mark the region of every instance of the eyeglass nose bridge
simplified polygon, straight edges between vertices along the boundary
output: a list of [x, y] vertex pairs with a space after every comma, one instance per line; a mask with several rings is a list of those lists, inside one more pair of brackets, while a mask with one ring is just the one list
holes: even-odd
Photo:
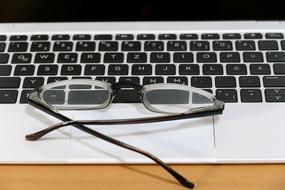
[[143, 87], [143, 86], [137, 83], [129, 81], [120, 81], [111, 85], [113, 91], [113, 95], [117, 93], [120, 89], [125, 88], [130, 88], [135, 89], [140, 95], [140, 92]]

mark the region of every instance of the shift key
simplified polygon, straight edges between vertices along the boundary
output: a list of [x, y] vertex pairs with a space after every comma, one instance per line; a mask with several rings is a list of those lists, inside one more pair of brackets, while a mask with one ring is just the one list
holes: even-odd
[[264, 87], [285, 87], [285, 76], [264, 76], [263, 79]]
[[20, 79], [21, 81], [20, 77], [0, 77], [0, 88], [18, 88], [20, 84]]
[[0, 104], [12, 103], [16, 103], [17, 99], [18, 91], [16, 90], [0, 90]]

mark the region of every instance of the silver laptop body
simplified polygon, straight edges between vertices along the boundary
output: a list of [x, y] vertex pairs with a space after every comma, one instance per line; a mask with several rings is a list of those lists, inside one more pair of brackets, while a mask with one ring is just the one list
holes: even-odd
[[[141, 84], [153, 77], [160, 77], [165, 82], [181, 82], [212, 91], [218, 97], [226, 101], [224, 114], [218, 116], [177, 121], [148, 124], [113, 126], [91, 126], [92, 128], [122, 141], [141, 148], [152, 153], [168, 163], [281, 163], [285, 161], [285, 126], [284, 108], [285, 94], [285, 43], [284, 39], [285, 31], [285, 21], [219, 21], [149, 22], [145, 21], [137, 22], [126, 22], [22, 23], [0, 23], [0, 115], [1, 119], [0, 128], [0, 163], [152, 163], [147, 158], [103, 141], [69, 126], [51, 133], [38, 141], [32, 142], [25, 140], [25, 135], [45, 128], [60, 121], [42, 112], [25, 103], [25, 92], [33, 89], [28, 85], [43, 80], [44, 85], [53, 77], [90, 77], [94, 79], [111, 80], [105, 77], [110, 77], [117, 81], [122, 78], [135, 77]], [[107, 119], [151, 116], [156, 115], [148, 111], [139, 103], [132, 104], [126, 103], [114, 103], [108, 110], [82, 111], [63, 111], [64, 114], [74, 119]], [[124, 51], [122, 45], [127, 41], [140, 41], [141, 48], [136, 53], [147, 53], [147, 59], [144, 64], [151, 64], [153, 69], [151, 75], [132, 75], [131, 68], [137, 63], [128, 61], [129, 51]], [[128, 73], [121, 75], [109, 74], [110, 65], [117, 63], [106, 63], [104, 58], [109, 51], [100, 49], [101, 44], [107, 41], [113, 41], [117, 43], [119, 48], [111, 53], [123, 52], [124, 58], [122, 64], [128, 65], [129, 69]], [[157, 52], [170, 54], [170, 61], [154, 63], [150, 60], [151, 54], [157, 51], [145, 51], [149, 41], [161, 42], [165, 45]], [[174, 65], [175, 71], [171, 74], [162, 74], [155, 70], [157, 64], [168, 65]], [[105, 70], [103, 74], [86, 74], [88, 65], [105, 65]], [[78, 43], [87, 41], [96, 43], [93, 51], [77, 49]], [[63, 73], [63, 65], [80, 65], [81, 70], [77, 73]], [[185, 41], [186, 49], [181, 50], [170, 50], [170, 43]], [[99, 52], [101, 58], [96, 61], [87, 62], [83, 60], [86, 55]], [[52, 74], [41, 74], [50, 65], [58, 65], [57, 70]], [[179, 60], [179, 53], [192, 53], [193, 60]], [[37, 45], [41, 42], [49, 42], [51, 48], [41, 49], [45, 44]], [[142, 39], [143, 34], [151, 34], [155, 39]], [[96, 36], [108, 35], [111, 39], [96, 39]], [[54, 59], [46, 61], [47, 54], [54, 54]], [[58, 63], [61, 57], [67, 58], [64, 63]], [[64, 49], [68, 44], [72, 44], [70, 49]], [[75, 53], [77, 58], [70, 59]], [[90, 35], [90, 39], [82, 38]], [[198, 68], [198, 72], [190, 67]], [[63, 48], [59, 50], [55, 46]], [[43, 40], [42, 36], [48, 37]], [[61, 42], [67, 43], [62, 46]]]

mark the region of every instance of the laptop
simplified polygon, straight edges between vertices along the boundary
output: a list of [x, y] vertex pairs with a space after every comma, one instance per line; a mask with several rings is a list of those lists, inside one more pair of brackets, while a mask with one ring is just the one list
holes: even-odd
[[[55, 1], [37, 0], [0, 2], [0, 114], [1, 118], [0, 131], [0, 163], [153, 163], [149, 159], [89, 135], [70, 126], [55, 131], [35, 142], [25, 140], [25, 135], [41, 130], [60, 121], [27, 104], [27, 94], [36, 87], [56, 81], [75, 78], [88, 78], [106, 81], [110, 83], [118, 81], [134, 81], [141, 84], [164, 83], [179, 83], [207, 90], [226, 103], [223, 115], [177, 121], [134, 125], [90, 126], [95, 130], [152, 153], [167, 163], [285, 163], [285, 116], [285, 38], [285, 9], [278, 1], [262, 2], [240, 0], [228, 1], [215, 0], [209, 1], [193, 1], [179, 0], [174, 2], [156, 1], [94, 1], [70, 0]], [[156, 114], [147, 111], [140, 103], [129, 103], [121, 99], [133, 99], [132, 94], [124, 93], [106, 110], [76, 111], [63, 111], [65, 115], [74, 119], [108, 119], [152, 116]], [[127, 69], [120, 73], [123, 64]], [[147, 72], [143, 69], [146, 65], [150, 68]]]

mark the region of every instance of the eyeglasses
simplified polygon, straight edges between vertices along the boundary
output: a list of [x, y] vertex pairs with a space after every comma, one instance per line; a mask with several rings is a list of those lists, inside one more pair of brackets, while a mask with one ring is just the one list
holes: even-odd
[[[51, 83], [43, 86], [30, 93], [28, 97], [29, 103], [33, 106], [62, 121], [62, 122], [32, 134], [26, 135], [26, 139], [32, 141], [37, 140], [51, 132], [65, 126], [71, 125], [89, 134], [116, 145], [141, 154], [149, 158], [161, 166], [175, 178], [179, 183], [188, 188], [193, 188], [194, 184], [167, 165], [161, 160], [155, 156], [139, 148], [130, 145], [103, 134], [86, 126], [87, 125], [101, 125], [134, 124], [160, 122], [209, 116], [222, 114], [224, 107], [224, 102], [216, 99], [214, 95], [203, 90], [179, 84], [152, 84], [142, 86], [138, 84], [130, 82], [120, 82], [112, 84], [102, 81], [87, 79], [72, 79]], [[88, 110], [105, 109], [110, 106], [114, 98], [119, 91], [126, 88], [130, 88], [135, 90], [139, 95], [141, 103], [150, 111], [165, 114], [166, 115], [141, 118], [106, 120], [73, 120], [60, 113], [59, 110]]]

